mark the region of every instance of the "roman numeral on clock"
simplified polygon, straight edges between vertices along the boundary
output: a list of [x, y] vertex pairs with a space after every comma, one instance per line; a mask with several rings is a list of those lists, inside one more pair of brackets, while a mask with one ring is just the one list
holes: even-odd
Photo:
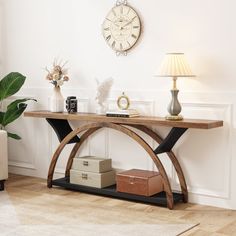
[[123, 14], [123, 6], [121, 6], [120, 9], [120, 14]]
[[131, 9], [130, 7], [127, 13], [128, 16], [129, 14]]
[[112, 46], [113, 49], [115, 46], [116, 42], [114, 40], [111, 46]]
[[115, 13], [114, 9], [112, 9], [112, 14], [113, 12], [114, 16], [117, 16], [116, 11]]
[[111, 35], [108, 35], [106, 38], [107, 41], [109, 41], [111, 37]]

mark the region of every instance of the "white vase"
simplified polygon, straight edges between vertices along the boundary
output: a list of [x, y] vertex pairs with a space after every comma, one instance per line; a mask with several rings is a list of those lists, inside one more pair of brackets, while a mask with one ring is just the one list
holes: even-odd
[[64, 110], [64, 99], [61, 93], [60, 86], [55, 86], [53, 89], [53, 93], [50, 99], [50, 111], [53, 112], [63, 112]]

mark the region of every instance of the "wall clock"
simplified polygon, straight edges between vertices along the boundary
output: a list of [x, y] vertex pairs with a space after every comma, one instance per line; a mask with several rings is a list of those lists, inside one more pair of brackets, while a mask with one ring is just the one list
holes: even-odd
[[117, 55], [121, 54], [126, 55], [127, 51], [131, 49], [135, 45], [138, 40], [140, 36], [141, 30], [141, 22], [139, 17], [136, 11], [131, 7], [127, 5], [127, 1], [117, 1], [116, 5], [110, 11], [107, 15], [104, 21], [102, 26], [102, 30], [104, 38], [107, 43], [117, 54]]

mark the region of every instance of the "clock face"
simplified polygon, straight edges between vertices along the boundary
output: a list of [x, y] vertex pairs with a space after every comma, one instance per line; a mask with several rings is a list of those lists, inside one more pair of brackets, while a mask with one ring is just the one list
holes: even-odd
[[124, 52], [128, 50], [134, 46], [138, 39], [140, 35], [141, 29], [141, 25], [139, 17], [137, 13], [130, 7], [126, 5], [120, 4], [122, 5], [116, 6], [108, 13], [108, 14], [105, 19], [102, 28], [103, 26], [103, 35], [108, 45], [114, 50], [118, 52]]

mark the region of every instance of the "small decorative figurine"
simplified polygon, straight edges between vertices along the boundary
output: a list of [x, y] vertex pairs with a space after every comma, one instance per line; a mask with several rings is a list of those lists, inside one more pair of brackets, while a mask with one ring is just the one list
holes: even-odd
[[98, 104], [98, 108], [96, 109], [96, 113], [99, 114], [105, 114], [106, 112], [106, 108], [105, 103], [108, 97], [112, 86], [114, 81], [113, 78], [109, 78], [100, 83], [96, 78], [97, 86], [97, 90], [96, 99]]
[[77, 101], [76, 96], [69, 96], [68, 98], [67, 96], [66, 103], [66, 108], [68, 113], [76, 113], [77, 111]]

